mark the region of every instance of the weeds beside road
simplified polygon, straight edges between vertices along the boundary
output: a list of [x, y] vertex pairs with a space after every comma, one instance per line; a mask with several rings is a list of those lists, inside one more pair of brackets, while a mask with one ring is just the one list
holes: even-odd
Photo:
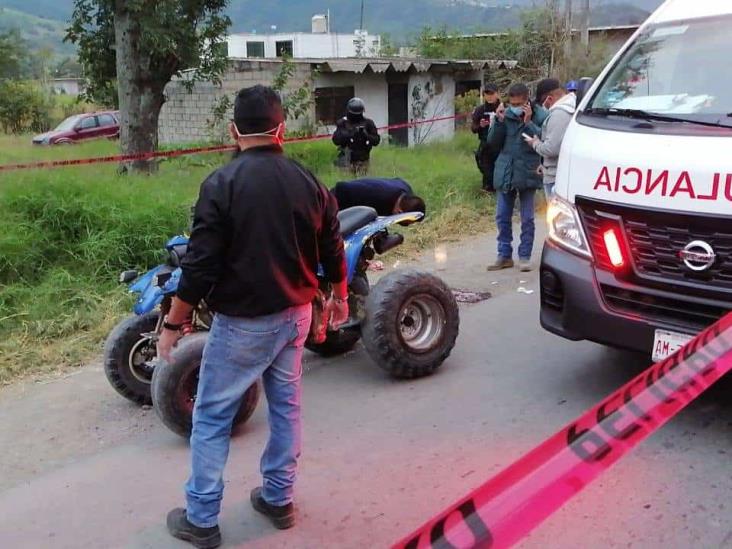
[[[120, 271], [132, 268], [145, 270], [163, 260], [162, 246], [169, 237], [188, 228], [190, 207], [195, 201], [200, 183], [208, 173], [226, 161], [226, 156], [209, 154], [164, 161], [155, 176], [119, 176], [113, 163], [38, 171], [0, 172], [0, 217], [4, 221], [0, 237], [0, 383], [7, 383], [17, 376], [79, 365], [101, 350], [101, 344], [114, 323], [130, 312], [132, 300], [115, 282]], [[406, 230], [406, 245], [395, 252], [405, 256], [440, 241], [455, 239], [488, 228], [492, 201], [480, 192], [480, 179], [472, 155], [475, 144], [473, 135], [459, 134], [453, 141], [411, 149], [385, 147], [374, 150], [371, 175], [405, 178], [428, 203], [428, 221]], [[116, 143], [103, 141], [75, 146], [48, 148], [31, 147], [29, 138], [0, 137], [0, 164], [28, 161], [99, 156], [116, 153]], [[336, 149], [327, 141], [286, 145], [286, 151], [316, 173], [329, 186], [348, 177], [331, 166]]]

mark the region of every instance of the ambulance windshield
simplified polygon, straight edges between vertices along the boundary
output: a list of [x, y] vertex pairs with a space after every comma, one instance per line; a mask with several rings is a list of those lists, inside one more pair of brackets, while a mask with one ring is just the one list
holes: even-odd
[[732, 45], [731, 18], [725, 17], [649, 27], [622, 56], [600, 86], [585, 110], [587, 114], [611, 111], [618, 116], [623, 116], [623, 111], [640, 111], [674, 116], [683, 115], [684, 119], [727, 125], [732, 123], [732, 71], [729, 67]]

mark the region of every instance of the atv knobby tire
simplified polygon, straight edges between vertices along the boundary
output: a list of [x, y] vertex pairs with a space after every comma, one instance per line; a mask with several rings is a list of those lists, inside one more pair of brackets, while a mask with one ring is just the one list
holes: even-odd
[[360, 339], [361, 335], [359, 329], [344, 329], [346, 330], [329, 331], [324, 342], [319, 344], [313, 343], [306, 343], [306, 348], [311, 351], [323, 357], [331, 357], [341, 355], [352, 350]]
[[[124, 397], [138, 404], [151, 404], [150, 384], [152, 375], [139, 365], [139, 361], [143, 359], [142, 353], [145, 349], [141, 346], [155, 344], [141, 334], [153, 332], [156, 328], [159, 316], [159, 311], [153, 311], [144, 315], [128, 317], [119, 323], [107, 337], [104, 348], [104, 368], [107, 379], [117, 392]], [[150, 351], [155, 355], [154, 346]]]
[[395, 377], [410, 379], [432, 374], [447, 359], [455, 345], [459, 330], [459, 312], [457, 303], [449, 287], [439, 278], [429, 273], [412, 270], [398, 270], [384, 276], [372, 290], [366, 302], [366, 317], [362, 327], [363, 342], [369, 354], [376, 363]]
[[[198, 373], [207, 336], [207, 333], [202, 332], [184, 337], [171, 353], [171, 361], [155, 369], [152, 382], [152, 402], [157, 415], [167, 427], [180, 436], [188, 438], [191, 432], [193, 408], [198, 380]], [[259, 382], [255, 382], [245, 393], [242, 402], [233, 422], [234, 429], [248, 420], [256, 409], [260, 394]]]
[[[352, 350], [358, 342], [361, 337], [361, 332], [358, 326], [341, 330], [327, 332], [325, 341], [319, 344], [306, 342], [305, 347], [312, 352], [324, 357], [331, 357], [344, 354]], [[361, 297], [361, 304], [369, 293], [369, 283], [367, 278], [357, 273], [354, 277], [349, 287], [349, 309], [352, 316], [357, 315], [362, 306], [356, 301]]]

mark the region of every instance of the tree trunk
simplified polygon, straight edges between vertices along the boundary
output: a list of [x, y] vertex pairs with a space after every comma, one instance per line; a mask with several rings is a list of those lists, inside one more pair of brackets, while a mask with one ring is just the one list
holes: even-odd
[[572, 17], [572, 0], [565, 0], [564, 27], [565, 31], [564, 40], [564, 50], [565, 60], [570, 60], [572, 53], [572, 28], [573, 24]]
[[[150, 56], [140, 48], [141, 29], [139, 24], [125, 6], [125, 0], [115, 0], [115, 34], [117, 81], [120, 113], [120, 146], [123, 154], [134, 154], [152, 152], [158, 148], [158, 122], [160, 111], [164, 101], [163, 90], [165, 85], [150, 72]], [[120, 164], [120, 172], [131, 170], [148, 173], [156, 170], [158, 164], [153, 160], [138, 160]]]
[[589, 39], [590, 13], [590, 0], [582, 0], [581, 27], [581, 42], [584, 49], [585, 53], [589, 53], [590, 48]]

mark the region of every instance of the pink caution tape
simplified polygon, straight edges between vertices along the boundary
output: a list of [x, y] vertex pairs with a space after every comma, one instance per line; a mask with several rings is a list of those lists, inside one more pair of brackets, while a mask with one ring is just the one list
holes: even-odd
[[522, 538], [639, 443], [667, 422], [732, 368], [732, 312], [693, 339], [684, 347], [665, 361], [655, 364], [562, 430], [394, 546], [400, 549], [438, 548], [443, 549], [480, 547], [500, 548], [509, 547]]

